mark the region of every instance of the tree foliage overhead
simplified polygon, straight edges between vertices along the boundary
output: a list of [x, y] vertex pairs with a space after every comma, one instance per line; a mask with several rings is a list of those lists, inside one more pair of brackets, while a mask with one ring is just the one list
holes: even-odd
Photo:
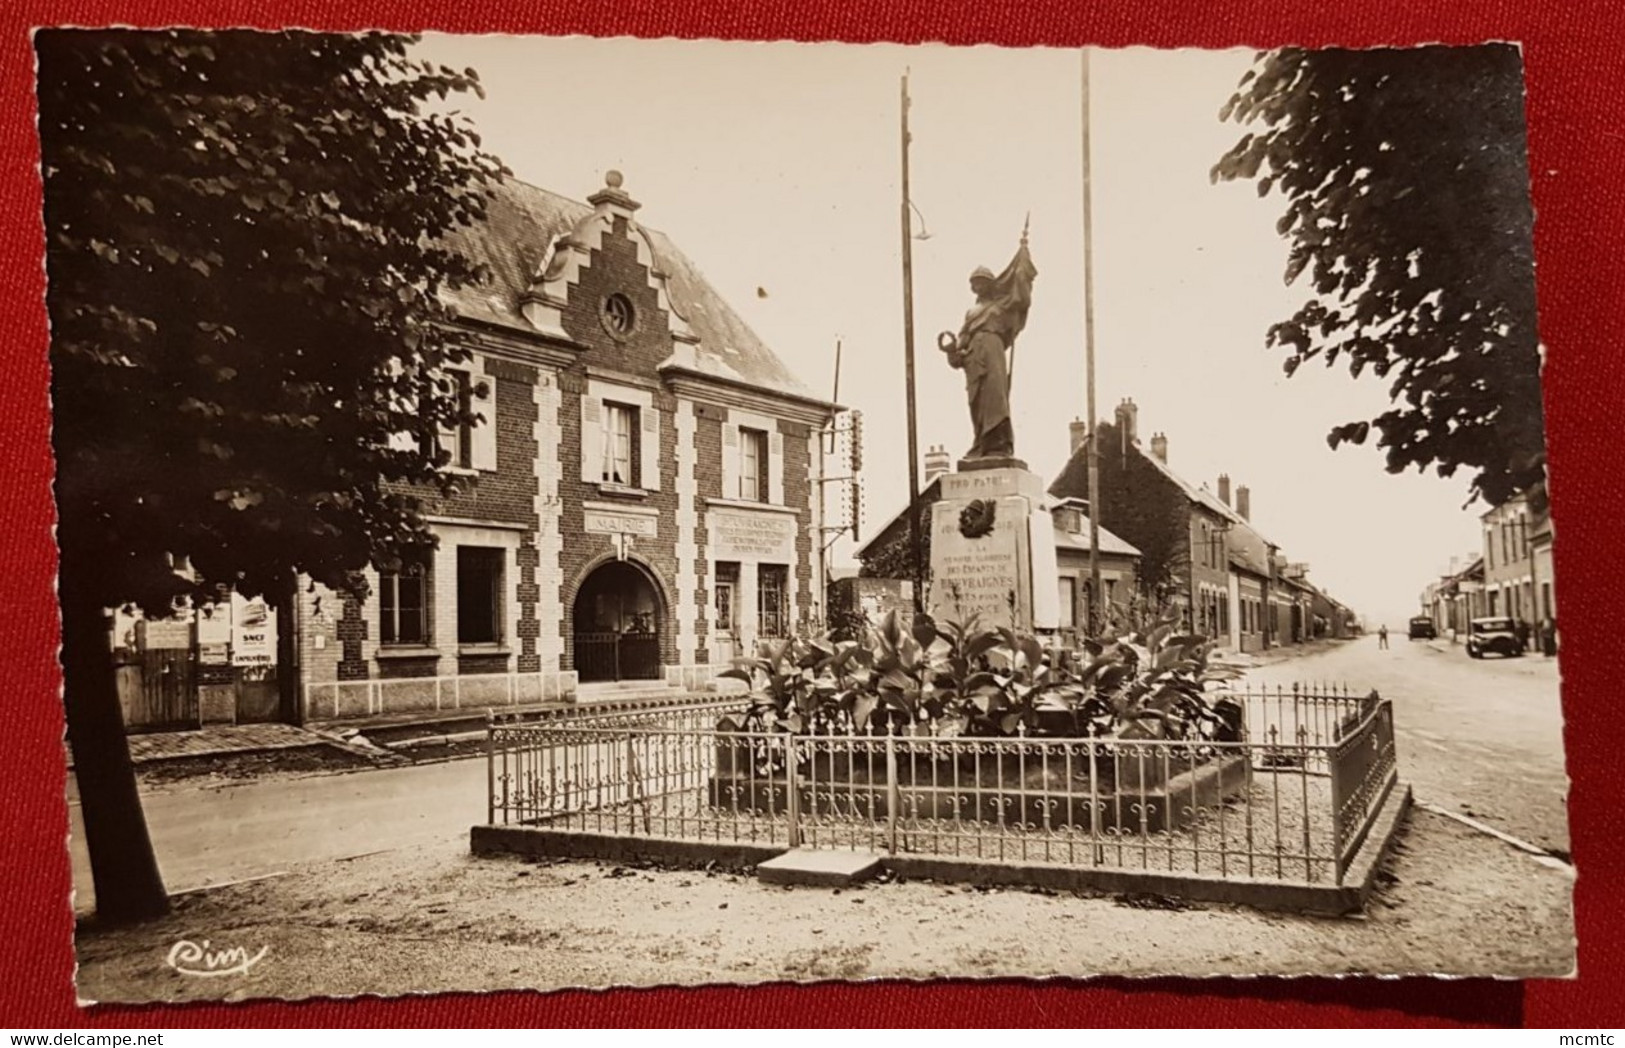
[[1380, 416], [1341, 424], [1329, 433], [1329, 444], [1364, 443], [1374, 428], [1391, 472], [1433, 466], [1442, 477], [1468, 467], [1475, 492], [1494, 505], [1525, 489], [1543, 493], [1545, 463], [1521, 58], [1515, 46], [1363, 51], [1286, 49], [1261, 55], [1220, 115], [1250, 129], [1213, 169], [1214, 180], [1255, 179], [1260, 196], [1277, 192], [1287, 203], [1276, 229], [1291, 245], [1285, 276], [1289, 285], [1304, 279], [1312, 295], [1294, 316], [1271, 327], [1266, 343], [1285, 350], [1288, 375], [1315, 357], [1388, 380], [1392, 407]]
[[448, 231], [484, 218], [485, 186], [503, 170], [446, 100], [479, 88], [476, 75], [416, 61], [403, 35], [51, 29], [37, 35], [59, 508], [64, 563], [96, 564], [96, 585], [106, 603], [128, 600], [161, 610], [177, 591], [171, 558], [184, 556], [207, 584], [227, 582], [253, 593], [285, 586], [295, 568], [338, 587], [367, 562], [431, 542], [407, 485], [433, 482], [439, 453], [433, 442], [399, 439], [463, 417], [441, 366], [466, 356], [449, 332], [441, 292], [481, 279], [473, 263], [439, 245]]

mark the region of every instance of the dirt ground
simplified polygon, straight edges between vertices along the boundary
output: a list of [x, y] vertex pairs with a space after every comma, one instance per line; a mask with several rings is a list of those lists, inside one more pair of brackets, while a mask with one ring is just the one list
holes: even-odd
[[[427, 847], [297, 867], [284, 876], [183, 896], [170, 918], [134, 929], [79, 928], [79, 996], [101, 1002], [285, 999], [452, 991], [949, 977], [1358, 973], [1562, 977], [1573, 970], [1572, 869], [1523, 853], [1432, 812], [1416, 811], [1365, 917], [1333, 919], [1272, 915], [1231, 907], [1188, 906], [1168, 899], [1047, 894], [890, 880], [842, 890], [764, 886], [744, 871], [685, 871], [578, 862], [472, 858], [461, 835]], [[181, 940], [264, 956], [245, 973], [199, 978], [174, 971], [166, 961]]]

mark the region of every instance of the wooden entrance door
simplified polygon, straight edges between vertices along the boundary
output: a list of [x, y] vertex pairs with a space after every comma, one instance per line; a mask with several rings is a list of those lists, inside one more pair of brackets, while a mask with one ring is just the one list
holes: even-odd
[[190, 649], [150, 648], [134, 655], [136, 673], [128, 675], [121, 671], [119, 676], [121, 690], [128, 688], [125, 698], [127, 729], [133, 731], [194, 728], [198, 726], [198, 714], [195, 660]]

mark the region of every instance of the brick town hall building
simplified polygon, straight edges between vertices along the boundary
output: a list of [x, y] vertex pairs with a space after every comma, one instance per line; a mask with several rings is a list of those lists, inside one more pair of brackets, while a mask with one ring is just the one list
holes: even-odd
[[456, 247], [491, 269], [491, 282], [459, 292], [451, 302], [475, 352], [458, 379], [482, 424], [442, 436], [464, 481], [458, 494], [430, 500], [428, 514], [440, 545], [429, 561], [392, 573], [369, 572], [370, 596], [363, 603], [304, 586], [295, 622], [303, 717], [316, 721], [528, 703], [570, 696], [591, 682], [644, 680], [700, 689], [758, 638], [783, 636], [821, 617], [820, 432], [836, 408], [810, 394], [669, 241], [635, 219], [639, 207], [613, 172], [585, 205], [513, 180], [493, 191], [486, 223], [457, 235]]

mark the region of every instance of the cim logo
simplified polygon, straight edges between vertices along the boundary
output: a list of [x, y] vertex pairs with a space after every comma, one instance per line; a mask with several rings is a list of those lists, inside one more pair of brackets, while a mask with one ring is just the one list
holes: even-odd
[[165, 960], [174, 971], [184, 975], [199, 977], [215, 977], [229, 975], [246, 975], [268, 952], [268, 946], [251, 955], [244, 947], [213, 948], [209, 939], [199, 942], [183, 940], [174, 943]]

